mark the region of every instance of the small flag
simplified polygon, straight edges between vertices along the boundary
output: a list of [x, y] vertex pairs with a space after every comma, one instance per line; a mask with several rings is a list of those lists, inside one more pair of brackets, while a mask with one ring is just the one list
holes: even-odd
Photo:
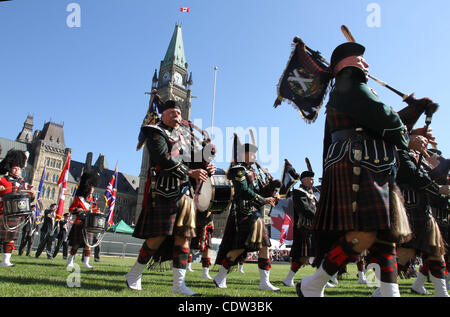
[[149, 102], [149, 106], [145, 117], [141, 126], [140, 132], [138, 138], [138, 144], [136, 150], [140, 150], [145, 144], [146, 140], [146, 138], [141, 128], [147, 125], [153, 125], [159, 122], [159, 117], [161, 112], [160, 110], [163, 103], [160, 96], [158, 95], [156, 90], [151, 91], [151, 97]]
[[59, 198], [58, 203], [58, 207], [55, 220], [58, 221], [62, 218], [64, 206], [65, 197], [67, 185], [68, 175], [69, 173], [70, 157], [69, 155], [65, 163], [62, 171], [57, 184], [60, 188]]
[[117, 189], [117, 187], [118, 165], [116, 164], [115, 172], [114, 173], [111, 178], [109, 182], [106, 190], [105, 193], [106, 206], [108, 209], [107, 223], [111, 226], [114, 224], [113, 219]]
[[292, 187], [293, 186], [297, 183], [300, 177], [296, 171], [287, 159], [285, 159], [285, 163], [283, 169], [281, 179], [281, 186], [280, 191], [279, 193], [281, 197], [285, 197], [289, 192]]
[[189, 12], [189, 8], [187, 7], [181, 7], [180, 10], [180, 12]]
[[42, 222], [40, 214], [40, 210], [42, 209], [42, 205], [40, 199], [40, 198], [42, 191], [45, 175], [46, 166], [44, 164], [44, 167], [40, 181], [38, 189], [37, 201], [36, 208], [36, 218], [35, 222], [37, 225], [41, 223]]

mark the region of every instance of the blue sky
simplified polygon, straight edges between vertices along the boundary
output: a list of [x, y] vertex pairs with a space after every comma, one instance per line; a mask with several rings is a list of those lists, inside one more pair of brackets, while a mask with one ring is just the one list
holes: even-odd
[[[278, 168], [272, 170], [274, 176], [280, 177], [283, 159], [287, 157], [299, 172], [305, 169], [304, 157], [308, 155], [315, 170], [320, 177], [324, 118], [323, 108], [316, 123], [307, 125], [289, 104], [283, 103], [277, 110], [272, 107], [276, 94], [276, 86], [290, 54], [293, 36], [298, 36], [328, 59], [336, 46], [346, 41], [340, 30], [341, 24], [347, 24], [358, 42], [366, 47], [365, 57], [369, 64], [371, 73], [405, 93], [415, 93], [417, 97], [428, 96], [441, 105], [433, 120], [432, 127], [440, 147], [447, 156], [450, 143], [448, 130], [450, 92], [447, 75], [450, 69], [449, 15], [450, 1], [379, 1], [227, 0], [167, 0], [163, 1], [133, 0], [124, 1], [112, 0], [46, 0], [36, 1], [15, 0], [0, 4], [0, 106], [2, 110], [1, 137], [15, 139], [28, 113], [34, 114], [35, 128], [41, 129], [45, 121], [64, 122], [65, 142], [73, 151], [73, 160], [84, 161], [87, 152], [104, 153], [112, 170], [117, 161], [122, 172], [139, 175], [141, 154], [135, 150], [138, 131], [148, 105], [148, 96], [143, 93], [149, 91], [154, 70], [163, 59], [176, 23], [181, 23], [186, 57], [194, 79], [191, 119], [203, 119], [203, 127], [210, 127], [213, 89], [214, 66], [218, 65], [214, 126], [225, 131], [226, 127], [279, 128], [278, 157]], [[384, 102], [398, 110], [405, 105], [398, 96], [373, 82], [369, 82]], [[81, 28], [68, 28], [66, 6], [74, 1], [81, 7]], [[375, 2], [380, 8], [380, 27], [369, 27], [367, 6]], [[189, 13], [180, 13], [180, 7], [190, 7]], [[219, 167], [227, 168], [228, 162], [218, 162]]]

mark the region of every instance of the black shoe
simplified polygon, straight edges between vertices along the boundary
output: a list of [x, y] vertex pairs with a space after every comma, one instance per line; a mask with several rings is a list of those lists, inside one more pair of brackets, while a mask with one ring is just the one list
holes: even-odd
[[100, 262], [100, 259], [94, 258], [95, 263], [96, 262]]
[[47, 259], [53, 259], [53, 258], [50, 254], [49, 256], [48, 254]]

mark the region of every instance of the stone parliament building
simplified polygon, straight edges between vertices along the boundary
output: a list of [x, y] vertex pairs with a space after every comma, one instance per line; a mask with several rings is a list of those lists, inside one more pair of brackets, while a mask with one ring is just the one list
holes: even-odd
[[[40, 200], [44, 209], [48, 208], [50, 204], [58, 202], [59, 190], [57, 183], [65, 162], [73, 149], [66, 147], [63, 129], [63, 125], [52, 122], [46, 122], [41, 130], [34, 130], [33, 116], [28, 115], [15, 141], [0, 137], [0, 160], [4, 158], [7, 152], [12, 148], [29, 152], [30, 154], [27, 164], [22, 173], [22, 177], [37, 191], [43, 170], [46, 165], [46, 171]], [[182, 105], [182, 119], [190, 120], [190, 116], [192, 92], [191, 87], [193, 83], [192, 73], [188, 74], [188, 64], [185, 58], [181, 27], [177, 23], [164, 58], [160, 64], [159, 74], [155, 71], [152, 81], [152, 89], [156, 89], [163, 100], [171, 98], [179, 101]], [[131, 226], [135, 225], [140, 214], [144, 189], [148, 168], [148, 151], [143, 147], [141, 167], [139, 177], [119, 172], [118, 176], [116, 204], [114, 214], [114, 224], [122, 220]], [[84, 169], [94, 168], [100, 175], [99, 186], [95, 188], [94, 195], [101, 210], [105, 208], [104, 193], [114, 170], [109, 169], [105, 156], [101, 153], [93, 163], [93, 152], [88, 152], [84, 163], [71, 160], [64, 209], [66, 213], [72, 201], [73, 193]], [[228, 213], [223, 213], [214, 217], [215, 232], [213, 237], [221, 237], [225, 228]]]
[[[22, 172], [22, 176], [33, 188], [37, 193], [45, 165], [44, 181], [40, 199], [43, 209], [47, 208], [53, 203], [58, 203], [59, 189], [57, 182], [67, 159], [72, 153], [72, 149], [66, 147], [64, 136], [63, 125], [52, 122], [46, 122], [42, 130], [33, 130], [33, 116], [28, 115], [20, 132], [15, 140], [0, 138], [0, 160], [4, 158], [7, 152], [11, 149], [26, 151], [30, 153], [27, 165]], [[84, 169], [94, 168], [100, 175], [99, 186], [95, 188], [94, 195], [102, 212], [105, 207], [104, 193], [114, 171], [109, 169], [104, 155], [100, 154], [96, 162], [92, 165], [93, 153], [89, 152], [86, 157], [86, 162], [70, 161], [69, 172], [64, 208], [66, 213], [72, 201], [72, 196]], [[114, 215], [114, 222], [116, 223], [123, 219], [127, 224], [133, 224], [136, 212], [138, 177], [118, 172], [117, 193]]]

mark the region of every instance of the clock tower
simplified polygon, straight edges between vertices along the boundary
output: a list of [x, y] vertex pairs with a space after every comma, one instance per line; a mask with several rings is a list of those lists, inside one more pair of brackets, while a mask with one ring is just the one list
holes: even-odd
[[173, 99], [179, 102], [182, 106], [182, 116], [184, 120], [190, 120], [191, 97], [192, 72], [188, 78], [188, 64], [185, 57], [181, 26], [176, 23], [174, 31], [164, 58], [161, 62], [157, 83], [153, 83], [159, 94], [163, 100]]
[[[152, 81], [152, 89], [156, 89], [160, 97], [165, 101], [170, 99], [178, 101], [182, 107], [181, 115], [183, 119], [190, 120], [191, 99], [192, 95], [191, 89], [192, 83], [192, 73], [188, 74], [188, 64], [185, 57], [181, 26], [176, 23], [174, 31], [164, 58], [160, 63], [159, 75], [156, 69]], [[136, 213], [135, 223], [137, 222], [142, 206], [145, 184], [148, 175], [149, 161], [148, 152], [144, 147], [142, 150], [142, 157], [141, 170], [139, 176], [139, 184]]]

